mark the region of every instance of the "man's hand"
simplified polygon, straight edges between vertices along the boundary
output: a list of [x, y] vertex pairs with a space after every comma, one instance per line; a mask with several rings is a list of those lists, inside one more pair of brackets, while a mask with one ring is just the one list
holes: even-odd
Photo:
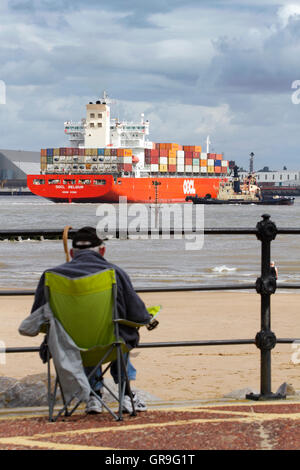
[[150, 331], [157, 327], [159, 323], [157, 320], [156, 321], [152, 315], [152, 319], [150, 321], [146, 326], [146, 328]]

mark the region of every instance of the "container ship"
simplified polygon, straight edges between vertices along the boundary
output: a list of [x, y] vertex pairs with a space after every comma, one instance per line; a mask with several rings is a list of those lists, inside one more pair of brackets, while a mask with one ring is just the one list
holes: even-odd
[[223, 154], [210, 153], [209, 148], [210, 142], [208, 136], [204, 153], [201, 146], [181, 145], [174, 143], [155, 143], [148, 140], [149, 124], [142, 113], [140, 122], [119, 121], [110, 117], [110, 101], [104, 92], [102, 99], [86, 105], [86, 118], [79, 122], [65, 121], [65, 134], [69, 136], [70, 147], [42, 149], [40, 173], [27, 175], [27, 186], [32, 193], [58, 203], [118, 203], [121, 197], [126, 197], [129, 203], [178, 203], [185, 202], [188, 195], [217, 198], [220, 182], [225, 180], [229, 172], [229, 162], [223, 158]]

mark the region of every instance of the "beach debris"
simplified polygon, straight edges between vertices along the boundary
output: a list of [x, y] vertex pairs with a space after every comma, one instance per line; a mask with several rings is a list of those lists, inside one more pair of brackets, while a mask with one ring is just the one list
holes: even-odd
[[276, 393], [276, 394], [280, 394], [286, 396], [293, 396], [297, 394], [297, 393], [292, 384], [289, 384], [285, 382], [282, 384], [281, 384]]

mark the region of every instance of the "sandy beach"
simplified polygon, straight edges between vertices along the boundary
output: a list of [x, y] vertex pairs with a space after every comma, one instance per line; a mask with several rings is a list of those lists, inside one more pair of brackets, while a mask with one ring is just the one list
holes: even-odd
[[[138, 371], [135, 387], [148, 392], [161, 399], [172, 400], [218, 398], [235, 390], [248, 387], [260, 391], [260, 352], [254, 344], [244, 346], [218, 346], [140, 349], [132, 352], [132, 360]], [[151, 332], [143, 328], [141, 332], [141, 342], [183, 341], [215, 339], [252, 339], [260, 329], [260, 296], [255, 293], [188, 292], [190, 293], [153, 293], [140, 295], [147, 305], [161, 304], [163, 308], [160, 317], [159, 327]], [[29, 314], [32, 303], [32, 297], [1, 297], [0, 302], [1, 328], [0, 340], [8, 347], [40, 345], [43, 335], [33, 338], [21, 337], [18, 332], [18, 327], [22, 320]], [[300, 327], [299, 310], [300, 296], [295, 294], [276, 293], [272, 298], [272, 329], [278, 338], [300, 337]], [[300, 390], [300, 364], [294, 364], [292, 360], [292, 345], [277, 345], [272, 354], [272, 389], [274, 393], [282, 382], [291, 383], [296, 390]], [[36, 353], [6, 354], [6, 365], [0, 361], [0, 376], [19, 378], [47, 371]]]

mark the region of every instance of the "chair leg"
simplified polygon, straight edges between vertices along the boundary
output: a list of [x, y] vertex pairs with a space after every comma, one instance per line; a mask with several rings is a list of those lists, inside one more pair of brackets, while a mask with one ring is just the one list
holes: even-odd
[[49, 422], [53, 422], [53, 407], [54, 409], [53, 396], [51, 390], [51, 370], [50, 357], [49, 350], [48, 348], [47, 355], [47, 377], [48, 391], [47, 389], [48, 395], [48, 402], [49, 418]]
[[[70, 412], [68, 411], [68, 407], [71, 403], [73, 399], [73, 398], [67, 402], [66, 401], [61, 384], [60, 385], [59, 377], [55, 368], [56, 376], [53, 394], [52, 392], [51, 394], [51, 382], [50, 367], [50, 363], [49, 361], [48, 372], [48, 388], [49, 410], [49, 420], [52, 422], [56, 422], [59, 417], [64, 413], [65, 417], [71, 416], [72, 412], [78, 407], [81, 402], [79, 402], [75, 408]], [[63, 407], [54, 418], [53, 414], [54, 416], [54, 409], [57, 393], [58, 386], [59, 386], [63, 402]]]
[[124, 354], [121, 354], [121, 360], [124, 372], [125, 378], [125, 382], [127, 386], [128, 389], [131, 402], [133, 411], [132, 410], [131, 416], [135, 416], [137, 415], [134, 404], [133, 397], [127, 372], [127, 363], [129, 356], [127, 353], [127, 357], [126, 364], [123, 355]]
[[117, 368], [118, 382], [118, 386], [119, 406], [119, 414], [118, 412], [119, 420], [122, 421], [123, 419], [123, 393], [122, 380], [121, 369], [122, 357], [122, 353], [120, 344], [118, 344], [117, 347]]

